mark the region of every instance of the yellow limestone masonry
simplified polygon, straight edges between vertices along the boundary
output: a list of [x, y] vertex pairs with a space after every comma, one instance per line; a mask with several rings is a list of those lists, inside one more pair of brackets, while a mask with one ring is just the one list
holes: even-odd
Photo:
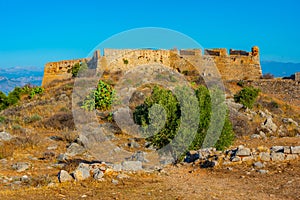
[[[62, 80], [72, 78], [72, 67], [77, 63], [87, 62], [89, 67], [99, 70], [103, 70], [105, 74], [116, 73], [121, 73], [137, 66], [145, 64], [158, 63], [184, 74], [193, 73], [196, 71], [200, 76], [211, 76], [208, 64], [201, 65], [201, 63], [205, 63], [209, 59], [213, 61], [212, 65], [215, 65], [219, 71], [223, 80], [252, 80], [261, 79], [262, 73], [259, 56], [259, 47], [253, 46], [250, 52], [230, 49], [229, 52], [225, 48], [205, 49], [203, 53], [201, 49], [183, 49], [179, 50], [175, 49], [170, 50], [154, 49], [105, 49], [102, 57], [99, 50], [95, 51], [93, 58], [86, 58], [47, 63], [45, 66], [42, 86], [47, 87], [52, 82], [56, 80]], [[200, 63], [201, 68], [200, 71], [195, 69], [193, 62]]]

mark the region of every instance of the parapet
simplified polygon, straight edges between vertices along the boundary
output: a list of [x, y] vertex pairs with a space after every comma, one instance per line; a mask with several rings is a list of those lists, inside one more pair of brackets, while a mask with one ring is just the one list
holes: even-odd
[[204, 55], [217, 56], [228, 56], [227, 51], [227, 49], [225, 48], [215, 48], [213, 49], [205, 49], [204, 51]]

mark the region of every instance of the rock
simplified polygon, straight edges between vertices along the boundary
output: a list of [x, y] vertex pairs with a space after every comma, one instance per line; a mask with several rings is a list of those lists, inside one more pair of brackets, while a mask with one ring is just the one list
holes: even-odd
[[122, 164], [117, 163], [112, 166], [112, 167], [114, 171], [122, 171]]
[[279, 152], [283, 153], [284, 151], [284, 146], [272, 146], [270, 150], [271, 150], [271, 152], [279, 153]]
[[237, 162], [241, 161], [241, 158], [237, 156], [231, 158], [231, 162]]
[[116, 185], [120, 182], [118, 180], [114, 179], [112, 179], [112, 183], [115, 185]]
[[259, 146], [258, 148], [257, 146], [257, 151], [262, 152], [269, 152], [270, 151], [268, 147], [263, 146]]
[[73, 143], [68, 147], [67, 152], [66, 154], [70, 156], [74, 156], [82, 154], [85, 152], [85, 148], [80, 145], [76, 143]]
[[57, 159], [58, 162], [67, 162], [68, 158], [69, 157], [65, 154], [59, 154], [56, 159]]
[[212, 168], [218, 166], [219, 163], [215, 160], [211, 161], [207, 160], [199, 165], [201, 166], [199, 167], [204, 168]]
[[266, 174], [270, 171], [261, 169], [256, 171], [259, 173], [262, 174]]
[[29, 164], [27, 163], [21, 162], [17, 162], [19, 163], [16, 163], [12, 165], [12, 169], [16, 170], [18, 172], [22, 172], [28, 169], [29, 169]]
[[28, 183], [30, 180], [30, 178], [26, 175], [25, 175], [21, 177], [21, 181], [24, 183]]
[[189, 151], [186, 156], [184, 160], [184, 162], [190, 163], [195, 161], [199, 159], [200, 157], [200, 153], [199, 155], [198, 151], [191, 150], [193, 151]]
[[256, 162], [252, 165], [256, 168], [261, 168], [265, 167], [263, 163], [259, 162]]
[[261, 136], [257, 134], [253, 134], [249, 137], [252, 139], [260, 139], [261, 137]]
[[122, 164], [122, 169], [128, 171], [135, 171], [142, 170], [142, 162], [140, 161], [123, 161]]
[[254, 158], [251, 156], [245, 156], [247, 157], [242, 157], [242, 161], [245, 162], [252, 161]]
[[271, 157], [272, 161], [282, 161], [286, 158], [285, 157], [284, 153], [273, 153], [275, 152], [271, 153]]
[[284, 153], [286, 154], [290, 154], [291, 152], [291, 148], [288, 146], [284, 146]]
[[90, 169], [89, 165], [84, 163], [80, 163], [76, 170], [72, 173], [76, 181], [80, 181], [90, 178], [91, 174], [90, 173]]
[[101, 124], [101, 128], [103, 132], [103, 133], [108, 139], [112, 139], [115, 138], [115, 134], [119, 133], [120, 131], [120, 130], [118, 126], [111, 123], [103, 123], [105, 124]]
[[298, 159], [299, 156], [295, 154], [289, 154], [287, 155], [286, 156], [286, 160], [294, 160]]
[[8, 141], [12, 139], [14, 137], [12, 135], [6, 132], [0, 132], [0, 141]]
[[251, 152], [249, 148], [241, 148], [239, 147], [235, 155], [238, 156], [250, 156], [251, 154]]
[[56, 145], [51, 146], [47, 147], [47, 150], [56, 150], [58, 146]]
[[293, 146], [295, 147], [291, 147], [291, 153], [294, 154], [300, 154], [300, 146]]
[[270, 157], [271, 158], [269, 153], [265, 152], [261, 152], [259, 155], [261, 161], [266, 161], [266, 162], [270, 161]]
[[267, 117], [266, 113], [260, 110], [258, 112], [261, 118], [263, 118]]
[[99, 169], [97, 169], [93, 171], [93, 177], [95, 180], [102, 181], [103, 179], [104, 173]]
[[290, 118], [283, 118], [282, 121], [283, 123], [288, 124], [295, 124], [293, 125], [298, 126], [298, 123], [292, 119]]
[[266, 138], [266, 134], [262, 131], [260, 131], [259, 134], [262, 138]]
[[61, 170], [58, 175], [58, 179], [60, 183], [71, 181], [73, 180], [73, 178], [67, 171], [63, 170]]
[[131, 161], [136, 161], [145, 162], [149, 162], [146, 158], [145, 160], [145, 155], [146, 153], [142, 151], [138, 151], [136, 152], [131, 156], [128, 158], [126, 158], [126, 160]]
[[261, 127], [271, 130], [272, 132], [276, 132], [277, 128], [278, 128], [276, 124], [273, 122], [271, 117], [268, 117], [263, 124], [263, 126]]
[[128, 146], [131, 148], [138, 148], [141, 146], [135, 141], [136, 140], [132, 138], [130, 139], [129, 140]]

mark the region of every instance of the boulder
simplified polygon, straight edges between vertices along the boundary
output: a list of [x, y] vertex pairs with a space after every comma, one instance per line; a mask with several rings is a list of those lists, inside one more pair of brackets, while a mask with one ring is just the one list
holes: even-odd
[[300, 146], [293, 146], [295, 147], [291, 147], [291, 153], [294, 154], [300, 154]]
[[256, 168], [262, 168], [266, 166], [261, 162], [256, 162], [252, 165]]
[[266, 162], [270, 161], [270, 157], [271, 158], [269, 153], [265, 152], [261, 152], [259, 155], [261, 161], [266, 161]]
[[299, 156], [296, 154], [289, 154], [286, 156], [286, 160], [294, 160], [298, 159]]
[[63, 170], [61, 170], [58, 175], [58, 179], [60, 183], [71, 181], [73, 180], [73, 178], [67, 171]]
[[68, 147], [66, 155], [67, 154], [69, 156], [74, 156], [82, 154], [86, 151], [85, 148], [80, 145], [76, 143], [73, 143]]
[[272, 161], [284, 161], [285, 157], [285, 154], [283, 153], [273, 153], [275, 152], [271, 153], [271, 157]]
[[8, 141], [12, 139], [14, 137], [12, 135], [6, 132], [0, 132], [0, 141]]
[[19, 163], [16, 163], [12, 165], [12, 169], [16, 170], [18, 172], [22, 172], [28, 169], [29, 169], [29, 164], [27, 163], [21, 162], [17, 162]]
[[123, 161], [122, 164], [122, 169], [128, 171], [135, 171], [142, 170], [142, 162], [140, 161]]
[[243, 148], [239, 147], [235, 155], [238, 156], [250, 156], [251, 154], [251, 152], [249, 148]]
[[284, 146], [272, 146], [270, 150], [271, 150], [271, 152], [279, 153], [279, 152], [283, 153], [284, 151]]
[[271, 117], [268, 117], [265, 121], [262, 126], [262, 128], [264, 128], [268, 130], [271, 130], [272, 132], [276, 132], [278, 127], [277, 126], [273, 121]]
[[80, 163], [76, 170], [72, 173], [76, 181], [79, 181], [87, 179], [91, 177], [90, 171], [90, 167], [89, 165], [84, 163]]

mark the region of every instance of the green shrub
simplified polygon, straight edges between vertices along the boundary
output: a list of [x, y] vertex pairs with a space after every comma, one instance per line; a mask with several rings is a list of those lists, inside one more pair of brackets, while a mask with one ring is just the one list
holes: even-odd
[[8, 94], [7, 99], [9, 106], [17, 104], [20, 99], [22, 93], [22, 89], [19, 87], [15, 87], [13, 91], [12, 91]]
[[244, 80], [239, 80], [237, 83], [238, 86], [243, 87], [244, 87], [245, 83]]
[[79, 73], [89, 68], [88, 67], [88, 66], [86, 62], [81, 62], [83, 63], [78, 63], [74, 64], [74, 66], [72, 68], [71, 72], [73, 77], [77, 77]]
[[4, 123], [6, 120], [7, 119], [3, 116], [0, 116], [0, 124]]
[[[153, 123], [158, 133], [147, 138], [153, 146], [159, 149], [170, 143], [176, 135], [181, 123], [187, 123], [181, 121], [182, 115], [187, 113], [182, 113], [179, 106], [185, 104], [185, 112], [188, 111], [188, 116], [191, 115], [191, 119], [194, 119], [194, 114], [199, 115], [199, 122], [190, 122], [189, 126], [198, 125], [197, 133], [188, 147], [189, 150], [196, 150], [206, 146], [207, 145], [214, 145], [217, 149], [222, 150], [227, 147], [233, 142], [234, 136], [231, 123], [227, 113], [220, 137], [216, 138], [210, 135], [210, 138], [206, 138], [206, 144], [204, 144], [204, 140], [207, 134], [211, 121], [212, 105], [219, 105], [219, 101], [223, 99], [221, 98], [214, 100], [217, 104], [211, 104], [213, 102], [208, 89], [201, 85], [195, 92], [199, 107], [199, 110], [196, 109], [193, 103], [185, 102], [178, 102], [178, 101], [171, 91], [155, 86], [150, 97], [146, 98], [144, 104], [137, 106], [133, 114], [135, 123], [141, 125], [146, 132], [151, 128], [153, 128]], [[159, 105], [164, 109], [165, 114], [157, 108], [155, 113], [160, 113], [158, 117], [162, 116], [161, 119], [156, 119], [156, 123], [151, 115], [150, 108]], [[217, 117], [217, 124], [226, 113], [219, 112], [213, 117]], [[182, 131], [187, 138], [190, 136], [189, 130], [190, 126], [185, 130]], [[220, 92], [216, 91], [213, 94], [215, 99]], [[161, 129], [161, 121], [165, 122], [163, 127]], [[184, 93], [184, 88], [180, 91]], [[223, 110], [226, 111], [225, 107]]]
[[33, 87], [29, 93], [29, 97], [30, 99], [34, 98], [35, 95], [39, 94], [43, 94], [44, 90], [42, 87], [34, 87], [34, 89]]
[[37, 114], [35, 114], [29, 117], [25, 117], [24, 119], [24, 123], [28, 124], [31, 123], [41, 120], [41, 117]]
[[128, 60], [123, 58], [123, 62], [126, 66], [129, 62]]
[[91, 92], [85, 99], [83, 102], [81, 107], [86, 110], [91, 111], [95, 109], [103, 110], [107, 110], [110, 109], [112, 104], [115, 99], [115, 91], [112, 86], [100, 80], [96, 89]]
[[236, 94], [235, 93], [234, 98], [235, 102], [240, 103], [245, 107], [249, 108], [253, 108], [253, 106], [257, 98], [260, 91], [259, 89], [252, 87], [246, 87], [244, 88]]
[[9, 105], [7, 97], [1, 90], [0, 92], [0, 111], [6, 109]]
[[[144, 104], [137, 107], [134, 112], [134, 119], [136, 123], [145, 127], [145, 132], [157, 132], [154, 130], [149, 130], [149, 128], [155, 128], [159, 130], [160, 124], [151, 127], [147, 125], [149, 125], [151, 120], [149, 114], [149, 109], [156, 104], [162, 106], [165, 111], [166, 118], [165, 126], [160, 130], [158, 134], [148, 137], [147, 140], [151, 142], [155, 147], [159, 149], [168, 144], [174, 137], [180, 124], [180, 107], [179, 103], [171, 91], [160, 88], [156, 86], [153, 90], [151, 96], [145, 100]], [[159, 120], [156, 121], [159, 123]]]

